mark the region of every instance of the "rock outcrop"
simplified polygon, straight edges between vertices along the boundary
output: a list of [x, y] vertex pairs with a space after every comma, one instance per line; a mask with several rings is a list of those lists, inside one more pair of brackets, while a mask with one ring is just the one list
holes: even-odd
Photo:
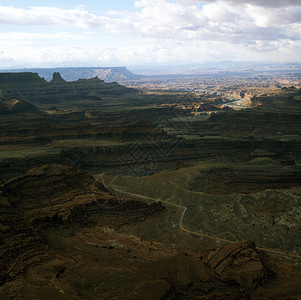
[[51, 81], [49, 82], [52, 83], [63, 83], [63, 84], [67, 82], [61, 77], [61, 76], [59, 72], [54, 72], [53, 75], [53, 77]]
[[[46, 243], [42, 240], [39, 231], [54, 226], [84, 227], [101, 222], [105, 224], [112, 222], [114, 228], [131, 222], [140, 222], [164, 209], [160, 204], [149, 205], [133, 201], [122, 202], [120, 198], [106, 190], [103, 185], [82, 171], [70, 168], [63, 165], [44, 165], [30, 170], [23, 176], [11, 179], [0, 186], [0, 256], [2, 257], [0, 265], [0, 284], [10, 281], [32, 264], [46, 260], [48, 256]], [[114, 208], [117, 213], [117, 217], [111, 213], [109, 208]], [[100, 219], [100, 215], [106, 215], [106, 218]], [[125, 215], [121, 219], [120, 215]], [[126, 216], [130, 212], [130, 216]]]
[[227, 282], [234, 281], [247, 290], [255, 288], [270, 276], [268, 269], [265, 265], [263, 253], [257, 250], [254, 243], [250, 241], [242, 241], [244, 242], [230, 244], [220, 249], [208, 253], [206, 259], [209, 266], [222, 281]]
[[215, 250], [208, 253], [203, 258], [199, 259], [186, 253], [181, 253], [166, 259], [162, 259], [152, 267], [159, 268], [160, 280], [166, 279], [167, 283], [165, 289], [157, 299], [202, 299], [206, 300], [213, 299], [249, 299], [249, 293], [269, 279], [273, 276], [265, 262], [264, 254], [257, 250], [253, 242], [247, 241], [238, 243], [234, 243]]
[[14, 98], [3, 95], [0, 95], [0, 115], [7, 116], [13, 115], [17, 115], [17, 114], [25, 117], [27, 116], [32, 117], [32, 115], [41, 115], [42, 113], [32, 104], [28, 102]]
[[208, 194], [237, 194], [242, 193], [247, 194], [251, 194], [269, 189], [285, 189], [296, 186], [300, 186], [301, 178], [301, 169], [297, 166], [288, 166], [282, 167], [277, 165], [272, 168], [267, 170], [264, 164], [261, 165], [262, 161], [258, 160], [244, 167], [238, 166], [235, 168], [217, 167], [201, 171], [199, 176], [194, 177], [188, 185], [188, 187], [191, 191], [204, 192]]

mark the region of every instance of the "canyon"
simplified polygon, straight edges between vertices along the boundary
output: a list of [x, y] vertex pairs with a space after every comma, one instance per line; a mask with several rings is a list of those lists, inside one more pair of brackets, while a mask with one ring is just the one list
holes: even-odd
[[2, 299], [138, 299], [297, 299], [301, 293], [299, 282], [301, 271], [301, 223], [300, 214], [301, 192], [301, 88], [288, 86], [272, 87], [269, 94], [256, 85], [256, 95], [249, 95], [241, 108], [231, 105], [236, 99], [226, 96], [185, 91], [137, 89], [123, 86], [116, 82], [107, 83], [97, 77], [68, 82], [56, 71], [49, 82], [35, 73], [0, 73], [0, 251], [1, 255], [0, 294]]

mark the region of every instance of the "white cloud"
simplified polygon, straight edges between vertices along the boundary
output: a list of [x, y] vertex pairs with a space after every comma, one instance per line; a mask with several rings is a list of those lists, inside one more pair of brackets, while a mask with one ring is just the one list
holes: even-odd
[[113, 66], [154, 63], [172, 63], [176, 62], [187, 63], [193, 62], [216, 61], [227, 59], [237, 61], [256, 61], [260, 60], [273, 61], [296, 61], [300, 60], [301, 42], [288, 40], [276, 41], [257, 41], [251, 44], [239, 45], [233, 45], [225, 42], [215, 41], [193, 41], [188, 43], [181, 41], [166, 41], [165, 43], [159, 44], [156, 39], [141, 39], [137, 45], [125, 47], [108, 47], [98, 46], [94, 47], [82, 45], [83, 46], [49, 46], [36, 48], [24, 45], [20, 47], [14, 47], [14, 49], [4, 48], [0, 56], [0, 64], [2, 68], [22, 62], [23, 66], [34, 67], [65, 66], [74, 66], [78, 65], [87, 66]]
[[[219, 2], [224, 1], [222, 2], [227, 2], [233, 5], [234, 4], [239, 5], [243, 4], [247, 4], [259, 6], [268, 7], [280, 7], [295, 6], [299, 6], [301, 5], [300, 0], [204, 0], [203, 2], [211, 3], [214, 2]], [[186, 0], [182, 0], [184, 1]]]
[[82, 7], [77, 7], [73, 9], [61, 9], [53, 7], [33, 7], [25, 9], [4, 6], [0, 6], [0, 24], [15, 25], [41, 25], [70, 26], [83, 27], [85, 28], [98, 26], [106, 22], [106, 17], [101, 16], [97, 16], [93, 14], [89, 13]]
[[23, 32], [9, 32], [5, 33], [0, 33], [0, 39], [2, 42], [5, 41], [16, 41], [14, 42], [23, 41], [30, 41], [34, 42], [35, 40], [48, 39], [83, 39], [87, 38], [83, 35], [73, 34], [67, 32], [49, 33], [43, 33]]
[[206, 1], [198, 0], [175, 0], [175, 2], [180, 3], [182, 5], [197, 5], [203, 2], [204, 2]]
[[[4, 6], [0, 6], [0, 25], [20, 25], [24, 28], [29, 28], [33, 25], [39, 25], [43, 28], [59, 27], [59, 33], [50, 33], [44, 34], [45, 29], [35, 33], [0, 33], [0, 62], [23, 61], [29, 64], [33, 62], [33, 57], [36, 64], [58, 64], [63, 61], [67, 63], [80, 62], [86, 63], [93, 62], [117, 64], [152, 62], [170, 62], [175, 61], [184, 62], [231, 59], [236, 60], [277, 60], [289, 60], [293, 58], [300, 61], [301, 45], [301, 0], [295, 0], [214, 0], [210, 1], [188, 0], [136, 0], [135, 4], [136, 10], [131, 12], [110, 11], [106, 16], [90, 13], [83, 7], [78, 7], [71, 9], [61, 9], [53, 7], [33, 7], [25, 9]], [[105, 47], [101, 40], [103, 32], [107, 33], [118, 41], [118, 34], [130, 35], [135, 40], [135, 44], [129, 45], [114, 43], [115, 47]], [[75, 29], [88, 28], [93, 32], [90, 37], [81, 34], [65, 33], [63, 28], [71, 32]], [[54, 41], [54, 45], [41, 43], [44, 40]], [[83, 38], [87, 39], [85, 45], [78, 40]], [[67, 40], [71, 43], [58, 44], [63, 40]]]
[[[202, 9], [196, 5], [200, 2], [193, 0], [189, 1], [147, 0], [140, 0], [135, 2], [138, 11], [132, 12], [110, 12], [110, 17], [96, 15], [88, 12], [82, 7], [71, 9], [60, 9], [52, 7], [33, 7], [28, 9], [0, 6], [0, 24], [25, 25], [63, 26], [87, 28], [99, 27], [107, 32], [116, 33], [129, 33], [145, 37], [154, 37], [163, 39], [170, 38], [180, 40], [197, 39], [228, 40], [232, 42], [236, 40], [243, 42], [250, 40], [254, 34], [258, 34], [258, 28], [273, 28], [273, 39], [286, 38], [290, 38], [287, 30], [283, 31], [283, 25], [301, 24], [301, 2], [299, 7], [290, 6], [279, 8], [264, 7], [272, 1], [248, 1], [220, 0], [204, 5]], [[271, 40], [270, 31], [262, 31], [258, 38]], [[294, 38], [301, 38], [301, 32], [296, 31], [295, 25]], [[261, 6], [251, 4], [260, 2]], [[292, 0], [286, 3], [298, 3]]]

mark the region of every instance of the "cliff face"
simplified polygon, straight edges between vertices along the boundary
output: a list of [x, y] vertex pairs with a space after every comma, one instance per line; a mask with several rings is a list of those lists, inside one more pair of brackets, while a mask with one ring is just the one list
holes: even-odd
[[38, 77], [40, 76], [36, 73], [25, 72], [21, 73], [0, 73], [0, 85], [5, 87], [6, 85], [8, 86], [21, 85], [43, 85], [47, 83], [45, 79]]

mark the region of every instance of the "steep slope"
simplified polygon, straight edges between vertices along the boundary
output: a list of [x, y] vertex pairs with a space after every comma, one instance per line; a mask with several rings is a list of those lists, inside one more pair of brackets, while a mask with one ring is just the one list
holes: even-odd
[[17, 115], [15, 114], [27, 116], [29, 115], [32, 116], [33, 114], [36, 115], [41, 115], [42, 113], [32, 104], [28, 102], [10, 97], [4, 95], [0, 95], [0, 115], [6, 115], [4, 116], [13, 115]]

